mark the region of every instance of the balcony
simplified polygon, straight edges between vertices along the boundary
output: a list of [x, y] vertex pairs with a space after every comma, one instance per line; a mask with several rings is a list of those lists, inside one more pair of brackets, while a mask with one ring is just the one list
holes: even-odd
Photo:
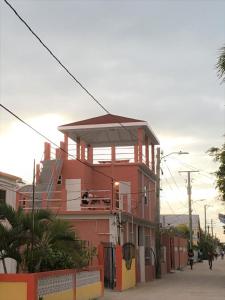
[[[122, 210], [123, 211], [131, 212], [131, 200], [128, 194], [119, 194], [118, 192], [114, 193], [113, 202], [112, 206], [112, 190], [94, 190], [82, 191], [78, 191], [76, 195], [68, 196], [71, 194], [64, 190], [62, 191], [54, 191], [49, 194], [46, 192], [35, 192], [34, 203], [34, 209], [49, 209], [54, 212], [57, 213], [73, 212], [92, 211]], [[32, 210], [32, 192], [29, 191], [18, 194], [17, 205], [21, 207], [26, 211]]]

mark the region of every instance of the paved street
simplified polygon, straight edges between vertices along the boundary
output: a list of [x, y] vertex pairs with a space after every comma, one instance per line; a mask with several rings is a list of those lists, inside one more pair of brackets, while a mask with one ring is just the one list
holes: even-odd
[[105, 292], [104, 300], [175, 300], [225, 300], [225, 260], [218, 259], [218, 260], [214, 262], [212, 271], [209, 270], [207, 261], [200, 263], [194, 265], [194, 269], [191, 271], [188, 266], [184, 271], [177, 271], [174, 273], [169, 274], [165, 276], [160, 280], [156, 280], [150, 283], [138, 285], [136, 288], [120, 293], [108, 291]]

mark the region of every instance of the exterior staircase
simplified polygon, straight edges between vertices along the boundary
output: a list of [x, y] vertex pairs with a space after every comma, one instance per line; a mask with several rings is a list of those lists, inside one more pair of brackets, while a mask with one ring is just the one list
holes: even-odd
[[[61, 173], [63, 164], [63, 160], [59, 159], [54, 159], [56, 160], [46, 160], [42, 162], [43, 165], [38, 184], [37, 182], [35, 187], [34, 204], [34, 208], [37, 209], [41, 208], [42, 206], [43, 193], [47, 194], [46, 195], [46, 202], [51, 201], [51, 200], [53, 196], [58, 179]], [[27, 199], [29, 202], [27, 206], [30, 208], [32, 207], [32, 193], [33, 189], [32, 185], [27, 185], [23, 187], [22, 187], [19, 192], [28, 194], [27, 195]]]

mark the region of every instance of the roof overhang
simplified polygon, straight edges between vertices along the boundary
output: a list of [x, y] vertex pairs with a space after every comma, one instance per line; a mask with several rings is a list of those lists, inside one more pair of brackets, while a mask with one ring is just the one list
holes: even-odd
[[[159, 141], [155, 135], [149, 127], [147, 122], [131, 122], [129, 123], [118, 123], [104, 124], [82, 125], [69, 125], [59, 126], [58, 129], [61, 132], [68, 135], [69, 138], [76, 142], [79, 138], [88, 145], [95, 147], [108, 147], [113, 145], [118, 146], [129, 146], [134, 145], [138, 143], [138, 128], [143, 128], [145, 135], [149, 137], [150, 143], [155, 145], [159, 145]], [[144, 134], [143, 137], [144, 140]]]

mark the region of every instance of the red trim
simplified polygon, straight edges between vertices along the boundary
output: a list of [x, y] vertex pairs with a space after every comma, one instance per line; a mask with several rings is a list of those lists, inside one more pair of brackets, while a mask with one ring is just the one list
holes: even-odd
[[118, 291], [122, 291], [122, 247], [120, 245], [116, 245], [116, 290]]
[[34, 275], [35, 274], [30, 274], [30, 275], [27, 281], [27, 300], [36, 300], [37, 298], [37, 281]]

